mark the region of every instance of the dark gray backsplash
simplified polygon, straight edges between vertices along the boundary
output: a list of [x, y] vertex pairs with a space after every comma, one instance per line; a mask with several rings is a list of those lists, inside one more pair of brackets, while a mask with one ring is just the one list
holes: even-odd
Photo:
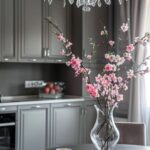
[[60, 81], [61, 81], [65, 82], [66, 87], [65, 89], [65, 93], [69, 95], [77, 95], [82, 96], [82, 80], [81, 76], [79, 77], [75, 77], [74, 70], [70, 67], [69, 67], [64, 64], [65, 65], [57, 65], [55, 66], [56, 72], [55, 70], [57, 80]]
[[0, 63], [0, 94], [4, 96], [17, 95], [28, 95], [37, 94], [39, 90], [35, 89], [25, 89], [24, 86], [24, 81], [27, 80], [44, 80], [46, 81], [55, 80], [55, 78], [54, 65], [46, 64], [31, 64], [25, 63], [27, 64], [19, 63], [21, 64], [15, 63]]
[[61, 81], [65, 82], [66, 85], [65, 94], [72, 95], [82, 95], [82, 86], [81, 78], [74, 78], [74, 73], [71, 68], [68, 67], [64, 64], [38, 64], [20, 63], [0, 63], [0, 94], [3, 96], [8, 96], [27, 95], [33, 95], [38, 94], [38, 89], [28, 89], [24, 88], [24, 84], [25, 80], [35, 80], [54, 81]]

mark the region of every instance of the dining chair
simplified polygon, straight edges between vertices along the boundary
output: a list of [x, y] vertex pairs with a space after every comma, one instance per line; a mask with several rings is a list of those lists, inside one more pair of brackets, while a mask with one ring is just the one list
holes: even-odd
[[125, 122], [117, 122], [116, 125], [118, 127], [120, 134], [120, 138], [118, 144], [129, 144], [140, 145], [144, 145], [146, 144], [145, 129], [145, 125], [141, 123], [137, 123]]

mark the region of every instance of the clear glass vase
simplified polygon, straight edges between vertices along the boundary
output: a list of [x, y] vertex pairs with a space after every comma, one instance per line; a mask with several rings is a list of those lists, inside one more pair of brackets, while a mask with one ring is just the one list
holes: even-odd
[[96, 109], [97, 115], [96, 121], [91, 131], [90, 136], [93, 143], [97, 150], [113, 150], [117, 143], [119, 139], [120, 135], [118, 130], [114, 122], [113, 114], [114, 106], [110, 107], [104, 107], [102, 108], [98, 105], [94, 105], [95, 109]]

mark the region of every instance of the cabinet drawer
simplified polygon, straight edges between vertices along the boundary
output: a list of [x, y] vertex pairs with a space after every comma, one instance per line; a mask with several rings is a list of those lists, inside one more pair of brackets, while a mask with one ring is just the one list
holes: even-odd
[[24, 109], [38, 109], [45, 108], [49, 108], [49, 104], [45, 105], [47, 104], [32, 104], [34, 105], [29, 105], [19, 106], [19, 109], [23, 110]]
[[0, 106], [0, 113], [4, 113], [3, 112], [5, 113], [10, 112], [16, 112], [17, 110], [17, 106]]

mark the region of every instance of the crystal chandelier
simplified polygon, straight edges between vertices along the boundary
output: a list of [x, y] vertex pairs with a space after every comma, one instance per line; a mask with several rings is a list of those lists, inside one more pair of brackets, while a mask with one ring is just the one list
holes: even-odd
[[[80, 7], [82, 7], [82, 10], [87, 12], [91, 10], [91, 7], [95, 7], [97, 4], [99, 8], [100, 7], [102, 6], [102, 0], [69, 0], [68, 1], [71, 5], [76, 2], [76, 6], [79, 8]], [[111, 4], [111, 0], [103, 0], [107, 5], [110, 5]], [[66, 2], [67, 0], [63, 0], [63, 2], [64, 8], [66, 6]], [[51, 5], [51, 4], [53, 0], [47, 0], [50, 5]], [[122, 4], [122, 0], [118, 0], [120, 5]]]

